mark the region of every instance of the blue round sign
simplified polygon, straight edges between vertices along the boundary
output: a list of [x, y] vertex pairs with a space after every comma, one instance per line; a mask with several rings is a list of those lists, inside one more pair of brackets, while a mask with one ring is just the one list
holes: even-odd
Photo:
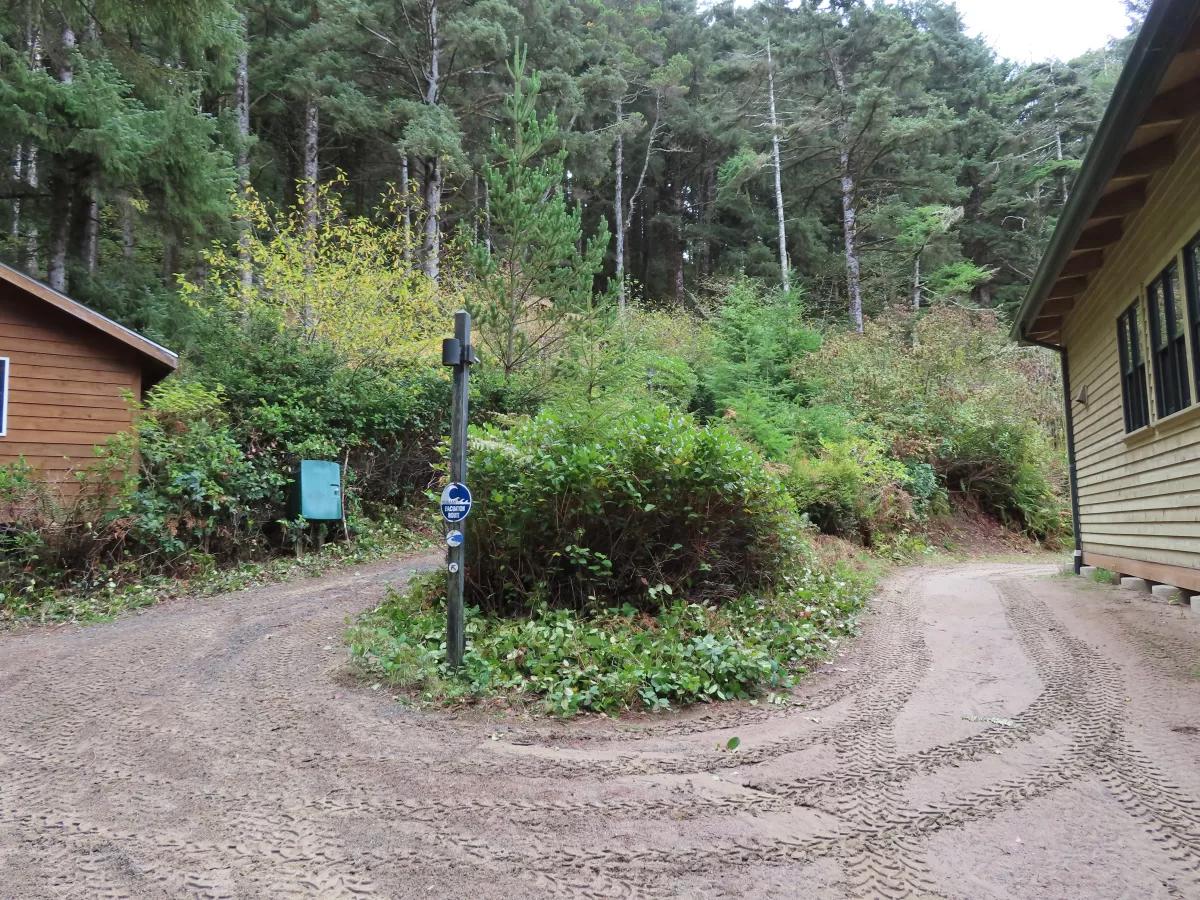
[[456, 523], [465, 520], [471, 510], [472, 502], [471, 494], [466, 485], [459, 483], [451, 483], [444, 488], [441, 497], [441, 512], [444, 520], [451, 523]]
[[452, 530], [446, 534], [446, 542], [449, 547], [454, 548], [462, 546], [464, 539], [463, 533], [458, 530]]

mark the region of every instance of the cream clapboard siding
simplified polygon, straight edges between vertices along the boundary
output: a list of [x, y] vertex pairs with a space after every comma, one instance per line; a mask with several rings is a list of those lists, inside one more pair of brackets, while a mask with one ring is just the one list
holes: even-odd
[[1146, 286], [1200, 230], [1200, 119], [1194, 119], [1180, 132], [1178, 161], [1151, 181], [1146, 206], [1126, 224], [1124, 239], [1108, 251], [1105, 264], [1067, 321], [1064, 336], [1069, 355], [1073, 392], [1087, 386], [1088, 405], [1074, 404], [1081, 526], [1085, 553], [1200, 569], [1200, 405], [1196, 404], [1196, 385], [1191, 386], [1193, 406], [1159, 423], [1155, 415], [1153, 371], [1147, 336], [1142, 334], [1143, 354], [1147, 361], [1152, 427], [1127, 438], [1124, 430], [1116, 319], [1132, 302], [1144, 297]]

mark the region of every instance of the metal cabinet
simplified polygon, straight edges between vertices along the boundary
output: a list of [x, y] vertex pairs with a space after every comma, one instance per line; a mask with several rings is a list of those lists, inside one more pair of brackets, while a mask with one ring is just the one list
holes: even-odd
[[289, 518], [301, 517], [311, 521], [341, 520], [342, 516], [342, 499], [341, 468], [337, 462], [310, 460], [302, 460], [298, 466], [289, 501]]

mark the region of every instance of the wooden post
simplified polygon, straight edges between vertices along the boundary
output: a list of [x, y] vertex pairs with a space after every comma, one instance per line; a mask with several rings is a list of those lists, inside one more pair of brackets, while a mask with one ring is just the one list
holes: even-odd
[[[467, 472], [467, 436], [469, 381], [469, 370], [472, 354], [470, 346], [471, 318], [465, 310], [455, 313], [454, 335], [461, 352], [460, 361], [453, 368], [453, 397], [451, 431], [450, 478], [451, 483], [465, 484]], [[447, 560], [447, 659], [450, 667], [455, 670], [461, 666], [465, 648], [464, 617], [465, 540], [457, 546], [449, 546]]]

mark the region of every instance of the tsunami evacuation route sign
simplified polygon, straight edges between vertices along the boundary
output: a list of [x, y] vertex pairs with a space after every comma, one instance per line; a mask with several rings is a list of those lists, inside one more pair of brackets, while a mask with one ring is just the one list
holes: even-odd
[[440, 506], [443, 519], [450, 523], [462, 522], [468, 515], [472, 506], [472, 496], [466, 485], [459, 483], [451, 483], [444, 488], [441, 495]]

